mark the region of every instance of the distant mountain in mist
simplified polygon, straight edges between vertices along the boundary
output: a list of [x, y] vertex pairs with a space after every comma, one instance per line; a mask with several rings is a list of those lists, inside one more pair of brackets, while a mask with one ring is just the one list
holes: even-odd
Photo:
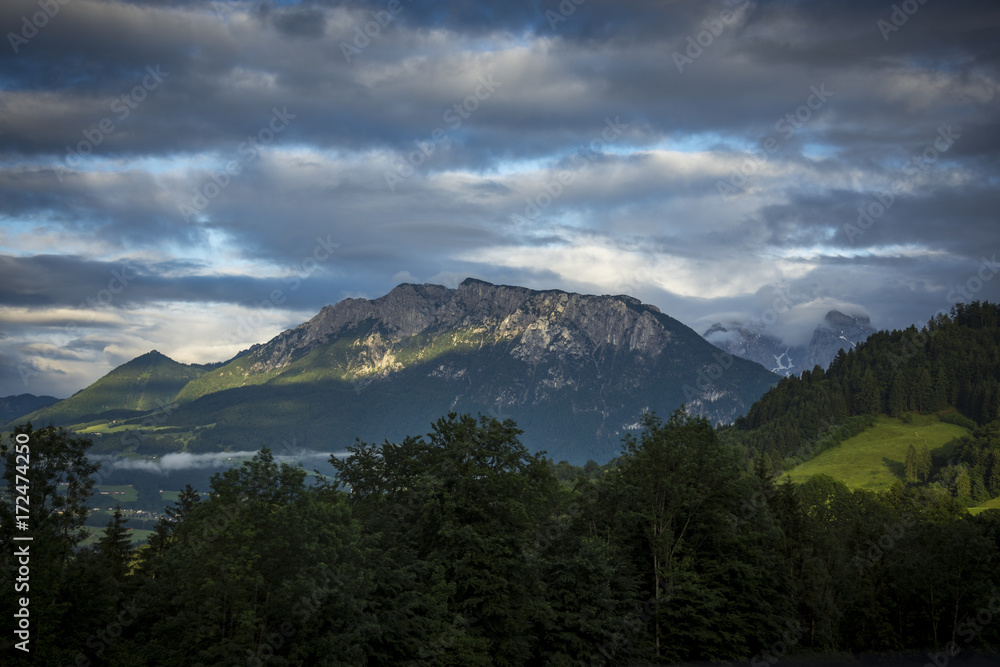
[[841, 349], [849, 350], [876, 332], [870, 325], [870, 319], [865, 315], [848, 315], [832, 309], [816, 327], [808, 344], [804, 345], [788, 345], [762, 327], [751, 325], [731, 325], [727, 327], [719, 323], [713, 324], [704, 334], [705, 339], [730, 354], [756, 362], [775, 373], [786, 376], [796, 376], [805, 370], [811, 370], [816, 366], [826, 369]]
[[0, 397], [0, 425], [11, 421], [37, 410], [48, 406], [58, 402], [60, 399], [50, 396], [38, 396], [26, 393], [18, 395], [4, 397]]

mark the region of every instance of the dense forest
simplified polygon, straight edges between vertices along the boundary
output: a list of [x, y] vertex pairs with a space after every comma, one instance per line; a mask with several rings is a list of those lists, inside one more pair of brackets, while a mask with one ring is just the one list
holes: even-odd
[[[93, 547], [79, 548], [94, 465], [87, 460], [88, 441], [59, 430], [19, 426], [2, 447], [8, 490], [0, 507], [0, 595], [3, 610], [21, 609], [20, 597], [29, 598], [30, 654], [14, 648], [21, 639], [8, 628], [3, 635], [3, 655], [36, 665], [591, 665], [669, 664], [690, 661], [748, 661], [755, 667], [803, 656], [919, 652], [938, 664], [1000, 648], [1000, 511], [971, 516], [951, 496], [901, 484], [884, 493], [851, 490], [830, 478], [817, 477], [803, 484], [777, 483], [764, 465], [748, 471], [739, 449], [723, 443], [707, 421], [677, 412], [664, 421], [650, 413], [634, 436], [626, 437], [617, 463], [561, 482], [543, 456], [527, 452], [512, 421], [452, 414], [438, 420], [428, 435], [380, 445], [358, 442], [347, 458], [333, 458], [338, 478], [314, 480], [300, 467], [277, 463], [269, 451], [212, 478], [208, 497], [188, 487], [145, 546], [133, 548], [120, 515], [109, 521], [106, 535]], [[31, 443], [30, 543], [14, 541], [15, 436]], [[14, 553], [26, 543], [31, 552], [26, 576]], [[981, 449], [981, 433], [964, 445], [973, 459]], [[30, 587], [14, 592], [20, 575]]]
[[[792, 466], [872, 425], [875, 415], [904, 416], [908, 413], [931, 413], [952, 409], [951, 419], [968, 427], [983, 426], [1000, 418], [1000, 305], [977, 301], [955, 305], [949, 314], [939, 314], [920, 330], [912, 326], [904, 330], [878, 332], [849, 352], [841, 351], [826, 371], [818, 366], [798, 377], [786, 377], [752, 406], [749, 412], [719, 434], [724, 441], [741, 448], [749, 459], [760, 460], [776, 471]], [[1000, 484], [1000, 468], [995, 472]]]

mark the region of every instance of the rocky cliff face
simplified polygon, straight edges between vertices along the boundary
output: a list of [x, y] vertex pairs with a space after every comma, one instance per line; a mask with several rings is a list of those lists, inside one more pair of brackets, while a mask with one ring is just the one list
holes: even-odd
[[848, 315], [832, 309], [816, 327], [809, 343], [804, 346], [792, 346], [785, 344], [775, 336], [749, 326], [732, 325], [728, 328], [717, 322], [704, 333], [705, 339], [730, 354], [759, 363], [773, 372], [786, 376], [797, 375], [818, 365], [826, 369], [840, 349], [848, 349], [865, 340], [875, 331], [870, 325], [870, 319], [864, 315]]
[[651, 358], [659, 356], [673, 339], [672, 329], [684, 326], [660, 313], [658, 309], [627, 296], [588, 296], [553, 290], [542, 292], [467, 279], [455, 290], [441, 286], [402, 284], [378, 300], [350, 299], [322, 309], [314, 318], [262, 345], [253, 346], [246, 354], [254, 359], [251, 372], [266, 372], [286, 366], [310, 351], [345, 336], [351, 336], [367, 326], [372, 332], [359, 338], [355, 347], [360, 361], [350, 369], [350, 375], [365, 376], [393, 365], [385, 362], [412, 337], [427, 333], [429, 347], [442, 338], [460, 337], [479, 340], [481, 344], [508, 344], [511, 357], [534, 365], [547, 355], [581, 360], [604, 349], [626, 350]]
[[524, 444], [573, 461], [606, 460], [618, 452], [623, 433], [636, 427], [642, 412], [653, 409], [664, 416], [681, 405], [716, 422], [729, 422], [745, 412], [778, 379], [759, 365], [725, 355], [680, 322], [629, 296], [590, 296], [554, 290], [538, 291], [468, 279], [454, 289], [433, 285], [401, 285], [377, 300], [349, 299], [322, 309], [314, 318], [248, 351], [186, 386], [177, 397], [183, 405], [171, 419], [182, 425], [214, 424], [212, 434], [225, 433], [233, 441], [255, 440], [272, 431], [285, 438], [275, 425], [282, 419], [294, 422], [301, 445], [326, 447], [332, 433], [378, 441], [424, 432], [430, 422], [451, 411], [489, 414], [499, 418], [513, 418], [525, 432]]

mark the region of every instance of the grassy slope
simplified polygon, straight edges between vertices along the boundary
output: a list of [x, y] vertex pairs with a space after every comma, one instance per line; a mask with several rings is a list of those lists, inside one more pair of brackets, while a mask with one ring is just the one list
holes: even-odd
[[845, 483], [852, 488], [879, 489], [889, 488], [894, 482], [903, 480], [905, 455], [910, 443], [919, 448], [925, 443], [932, 454], [944, 454], [943, 447], [953, 439], [968, 434], [968, 430], [956, 425], [940, 422], [935, 415], [916, 415], [911, 424], [904, 424], [900, 419], [881, 417], [874, 427], [799, 465], [787, 472], [793, 482], [801, 482], [816, 474], [826, 474]]
[[[205, 395], [240, 387], [265, 384], [284, 385], [313, 382], [336, 381], [350, 382], [358, 371], [359, 363], [367, 363], [367, 351], [356, 344], [370, 332], [370, 326], [350, 333], [349, 337], [340, 338], [319, 346], [284, 367], [265, 372], [249, 370], [257, 361], [256, 356], [244, 356], [210, 372], [189, 383], [177, 395], [178, 402], [189, 402]], [[406, 339], [392, 346], [394, 362], [406, 366], [430, 361], [449, 352], [474, 350], [487, 343], [482, 334], [472, 329], [462, 329], [443, 335], [425, 332]]]
[[[880, 490], [889, 488], [893, 483], [904, 479], [903, 464], [908, 446], [912, 443], [917, 448], [926, 443], [931, 453], [946, 456], [951, 453], [948, 444], [954, 438], [969, 434], [968, 430], [958, 426], [941, 422], [933, 415], [916, 415], [911, 424], [904, 424], [900, 419], [881, 417], [874, 427], [794, 468], [787, 473], [793, 482], [801, 482], [816, 474], [826, 474], [845, 483], [850, 487]], [[970, 513], [977, 514], [987, 509], [1000, 509], [1000, 496], [970, 509]]]
[[142, 412], [155, 409], [170, 402], [180, 389], [205, 373], [205, 368], [182, 364], [154, 351], [141, 356], [115, 369], [93, 384], [69, 398], [30, 414], [26, 418], [40, 425], [48, 423], [69, 424], [88, 415], [96, 415], [109, 410]]
[[987, 509], [992, 509], [1000, 511], [1000, 497], [997, 497], [982, 504], [977, 507], [974, 507], [969, 510], [972, 514], [977, 514]]

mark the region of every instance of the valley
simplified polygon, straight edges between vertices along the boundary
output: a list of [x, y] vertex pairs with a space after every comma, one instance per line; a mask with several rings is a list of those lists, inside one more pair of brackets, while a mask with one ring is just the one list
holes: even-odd
[[[713, 655], [759, 663], [764, 650], [752, 627], [816, 628], [796, 636], [798, 660], [839, 650], [885, 654], [886, 643], [865, 629], [869, 617], [899, 646], [931, 646], [938, 626], [960, 633], [961, 618], [995, 602], [988, 591], [1000, 560], [1000, 398], [1000, 306], [976, 302], [934, 319], [918, 340], [913, 331], [878, 332], [821, 367], [780, 379], [762, 367], [719, 350], [658, 312], [627, 297], [588, 297], [466, 282], [463, 289], [403, 286], [381, 300], [347, 302], [222, 364], [187, 366], [154, 351], [132, 360], [68, 399], [27, 414], [36, 425], [10, 427], [34, 445], [33, 464], [55, 457], [62, 467], [41, 467], [54, 483], [40, 485], [33, 506], [62, 508], [36, 518], [45, 541], [75, 554], [72, 567], [113, 591], [130, 589], [143, 604], [141, 627], [118, 645], [119, 657], [150, 649], [179, 665], [193, 654], [211, 662], [215, 647], [169, 619], [194, 614], [236, 591], [246, 615], [286, 613], [298, 599], [330, 590], [335, 608], [304, 619], [296, 650], [326, 655], [329, 639], [376, 662], [395, 662], [450, 641], [468, 642], [470, 655], [502, 654], [511, 665], [534, 653], [583, 658], [621, 638], [621, 661], [682, 662]], [[644, 600], [663, 606], [636, 625], [629, 614]], [[260, 567], [297, 590], [291, 597], [256, 574]], [[364, 622], [345, 612], [361, 599], [370, 611]], [[4, 458], [8, 487], [14, 462], [9, 448]], [[241, 637], [243, 630], [222, 628], [211, 635]], [[99, 603], [110, 609], [124, 598], [118, 593]], [[728, 625], [748, 629], [734, 641]], [[529, 638], [512, 643], [511, 628]], [[943, 595], [957, 615], [936, 602]]]

